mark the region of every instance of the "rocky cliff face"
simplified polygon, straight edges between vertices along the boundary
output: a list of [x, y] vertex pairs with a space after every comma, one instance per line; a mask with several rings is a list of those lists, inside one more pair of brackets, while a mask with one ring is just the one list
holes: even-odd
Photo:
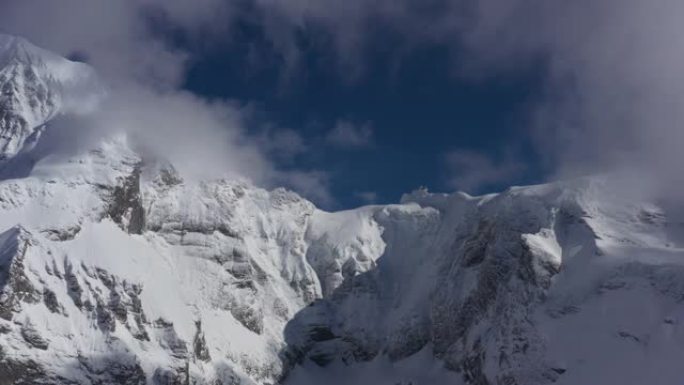
[[[680, 363], [683, 352], [684, 249], [677, 241], [684, 230], [682, 222], [655, 204], [617, 199], [606, 182], [597, 178], [511, 189], [501, 194], [473, 197], [461, 193], [442, 195], [419, 191], [403, 197], [402, 204], [366, 207], [337, 213], [324, 212], [296, 194], [282, 189], [267, 191], [240, 180], [186, 181], [171, 165], [148, 162], [134, 150], [125, 134], [114, 134], [91, 149], [69, 157], [44, 156], [21, 178], [0, 180], [0, 384], [207, 384], [404, 383], [503, 384], [677, 384], [681, 377]], [[62, 102], [43, 103], [67, 88], [54, 89], [38, 77], [26, 77], [41, 60], [18, 60], [31, 71], [19, 75], [5, 59], [3, 84], [25, 84], [2, 93], [5, 100], [38, 98], [25, 109], [12, 101], [1, 105], [5, 161], [13, 159], [31, 144], [26, 140], [60, 110]]]
[[676, 326], [682, 313], [682, 250], [674, 235], [682, 230], [682, 222], [671, 217], [655, 205], [622, 200], [610, 192], [610, 184], [599, 178], [511, 189], [501, 194], [479, 197], [431, 194], [422, 191], [404, 197], [403, 204], [357, 210], [378, 225], [385, 246], [369, 270], [348, 275], [334, 291], [303, 310], [286, 326], [288, 346], [295, 350], [302, 363], [311, 360], [323, 366], [343, 362], [352, 367], [361, 361], [389, 360], [399, 364], [425, 352], [441, 361], [467, 384], [553, 384], [603, 383], [608, 384], [653, 382], [675, 384], [680, 375], [672, 352], [682, 352], [681, 333]]

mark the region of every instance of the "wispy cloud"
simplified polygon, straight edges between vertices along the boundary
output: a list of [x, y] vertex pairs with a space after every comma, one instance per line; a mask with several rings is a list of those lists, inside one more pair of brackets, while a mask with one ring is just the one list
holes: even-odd
[[376, 192], [370, 191], [360, 191], [353, 194], [364, 204], [374, 204], [378, 202], [378, 195]]
[[[261, 1], [265, 14], [282, 25], [291, 25], [293, 36], [313, 26], [329, 33], [342, 63], [360, 62], [351, 66], [363, 66], [364, 52], [375, 31], [381, 28], [408, 52], [414, 47], [437, 46], [452, 51], [454, 74], [476, 80], [529, 68], [541, 68], [545, 76], [547, 93], [529, 109], [530, 127], [519, 132], [535, 143], [534, 149], [549, 166], [550, 177], [566, 177], [584, 173], [628, 171], [634, 173], [635, 189], [647, 184], [661, 194], [680, 195], [684, 190], [684, 177], [678, 168], [684, 161], [684, 153], [679, 148], [684, 141], [684, 76], [681, 70], [684, 60], [684, 41], [681, 37], [681, 15], [684, 11], [684, 3], [678, 0], [585, 0], [571, 1], [501, 0], [373, 1], [338, 2], [322, 0], [314, 2], [286, 1], [277, 2]], [[479, 160], [482, 169], [491, 175], [503, 165]]]
[[288, 164], [293, 162], [294, 158], [310, 150], [309, 145], [299, 132], [291, 129], [271, 125], [262, 129], [260, 133], [256, 135], [256, 141], [274, 160]]
[[321, 207], [327, 209], [331, 209], [337, 207], [337, 201], [330, 191], [330, 178], [329, 174], [321, 171], [309, 171], [294, 170], [277, 174], [275, 180], [284, 186], [288, 187], [310, 199]]
[[445, 161], [447, 172], [447, 182], [448, 186], [456, 190], [464, 191], [476, 194], [486, 192], [484, 190], [488, 188], [497, 187], [515, 180], [525, 171], [526, 167], [524, 163], [515, 159], [511, 154], [506, 154], [500, 159], [495, 159], [490, 156], [480, 152], [463, 149], [459, 149], [449, 152], [445, 157]]
[[[472, 79], [493, 76], [542, 63], [548, 92], [529, 112], [535, 123], [518, 134], [531, 137], [537, 151], [557, 175], [564, 176], [587, 172], [625, 170], [635, 173], [635, 186], [650, 185], [661, 194], [679, 196], [684, 190], [684, 177], [679, 169], [684, 160], [680, 147], [684, 140], [684, 71], [684, 41], [681, 37], [681, 20], [684, 4], [681, 0], [580, 0], [576, 1], [496, 0], [439, 0], [426, 2], [413, 0], [346, 1], [254, 0], [246, 2], [207, 0], [192, 2], [179, 0], [111, 1], [71, 0], [54, 1], [4, 0], [0, 23], [6, 31], [21, 34], [43, 46], [65, 54], [82, 51], [101, 73], [121, 84], [129, 82], [167, 93], [178, 89], [189, 54], [167, 44], [150, 26], [150, 18], [167, 22], [191, 36], [229, 38], [221, 34], [249, 8], [251, 20], [260, 27], [289, 69], [298, 67], [301, 36], [309, 36], [312, 43], [333, 47], [342, 74], [363, 66], [368, 45], [380, 28], [409, 53], [413, 47], [439, 46], [454, 53], [453, 72]], [[372, 129], [343, 121], [331, 131], [329, 143], [359, 149], [372, 143]], [[506, 163], [454, 155], [455, 164], [481, 170], [487, 178], [459, 177], [461, 184], [476, 186], [510, 173], [499, 171], [510, 167]], [[253, 143], [257, 152], [262, 153], [267, 168], [276, 169], [258, 143]]]
[[326, 136], [326, 142], [333, 146], [341, 148], [359, 148], [370, 147], [373, 143], [373, 132], [372, 125], [368, 122], [359, 124], [344, 120], [338, 120], [334, 127], [330, 130]]

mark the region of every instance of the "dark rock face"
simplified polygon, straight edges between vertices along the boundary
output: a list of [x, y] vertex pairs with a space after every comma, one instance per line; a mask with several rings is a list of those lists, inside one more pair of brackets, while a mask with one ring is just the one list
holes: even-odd
[[177, 185], [182, 184], [183, 180], [175, 169], [171, 165], [167, 165], [159, 170], [159, 175], [155, 178], [154, 183], [161, 187], [168, 187]]
[[133, 356], [128, 354], [122, 353], [123, 354], [100, 357], [78, 357], [78, 364], [79, 368], [93, 384], [142, 385], [147, 383], [145, 374], [137, 359]]
[[42, 232], [48, 239], [56, 241], [65, 241], [74, 239], [81, 230], [81, 226], [73, 226], [73, 227], [50, 229], [43, 230]]
[[18, 361], [4, 356], [0, 349], [0, 385], [32, 385], [36, 384], [55, 385], [60, 384], [60, 382], [52, 381], [48, 378], [44, 369], [39, 364], [32, 360], [24, 360]]
[[127, 231], [132, 234], [141, 234], [145, 226], [144, 211], [140, 189], [140, 183], [141, 165], [139, 164], [134, 167], [133, 171], [129, 177], [123, 180], [121, 184], [117, 185], [111, 193], [111, 200], [107, 214], [110, 217]]
[[64, 314], [64, 309], [59, 303], [57, 299], [56, 295], [51, 289], [44, 288], [43, 293], [43, 302], [50, 312], [55, 313], [60, 313]]
[[187, 359], [189, 355], [188, 352], [187, 343], [178, 336], [172, 322], [160, 318], [154, 321], [153, 326], [157, 329], [159, 334], [161, 337], [161, 344], [165, 349], [169, 351], [174, 358], [183, 359], [183, 360]]
[[[130, 385], [146, 385], [145, 375], [139, 364], [129, 356], [113, 356], [111, 357], [77, 357], [73, 364], [74, 369], [78, 369], [90, 384], [107, 385], [121, 384]], [[0, 385], [80, 385], [85, 382], [65, 378], [51, 373], [34, 361], [29, 359], [16, 360], [4, 356], [0, 349]]]
[[234, 318], [240, 322], [244, 327], [257, 334], [261, 334], [264, 326], [263, 321], [263, 310], [259, 301], [260, 291], [262, 287], [266, 282], [267, 276], [263, 269], [243, 251], [236, 248], [231, 253], [216, 258], [215, 262], [223, 267], [235, 280], [231, 283], [225, 285], [225, 289], [228, 299], [224, 305], [225, 309], [230, 311]]
[[254, 333], [261, 334], [263, 329], [263, 315], [260, 309], [256, 309], [251, 307], [237, 304], [232, 304], [230, 308], [231, 314], [246, 328]]
[[390, 359], [394, 361], [401, 360], [421, 351], [426, 345], [432, 341], [430, 322], [426, 317], [407, 321], [399, 330], [397, 334], [401, 336], [401, 341], [398, 343], [390, 343], [385, 352]]
[[199, 320], [195, 322], [196, 330], [193, 342], [193, 349], [194, 357], [199, 360], [207, 362], [211, 360], [211, 358], [206, 342], [204, 334], [202, 330], [201, 321]]
[[30, 280], [26, 275], [24, 265], [25, 254], [30, 242], [26, 234], [23, 229], [19, 227], [15, 227], [0, 235], [5, 241], [2, 246], [5, 248], [0, 252], [0, 318], [7, 320], [11, 320], [14, 314], [20, 310], [22, 302], [29, 303], [34, 303], [38, 302], [42, 299], [42, 295], [33, 285]]
[[185, 368], [178, 368], [174, 369], [168, 368], [159, 368], [155, 370], [152, 381], [154, 385], [186, 385], [189, 381], [189, 374], [185, 370]]
[[82, 301], [83, 290], [76, 275], [74, 266], [66, 259], [64, 265], [64, 278], [66, 282], [67, 286], [67, 292], [69, 296], [73, 301], [74, 305], [79, 309], [83, 307], [83, 299]]
[[38, 333], [30, 322], [29, 320], [22, 325], [20, 330], [22, 338], [32, 347], [37, 349], [46, 350], [48, 349], [49, 343]]
[[146, 328], [148, 321], [142, 309], [142, 304], [140, 298], [142, 291], [142, 287], [137, 284], [132, 284], [115, 276], [100, 268], [96, 268], [94, 272], [90, 271], [90, 274], [98, 279], [109, 291], [108, 296], [102, 296], [100, 293], [92, 292], [97, 301], [96, 311], [98, 322], [102, 330], [113, 332], [116, 326], [116, 321], [126, 327], [136, 339], [148, 341], [149, 337]]

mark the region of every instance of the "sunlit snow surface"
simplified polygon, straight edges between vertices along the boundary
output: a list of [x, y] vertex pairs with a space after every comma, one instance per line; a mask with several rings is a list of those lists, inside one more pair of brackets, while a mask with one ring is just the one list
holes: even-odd
[[[201, 384], [455, 384], [564, 384], [569, 385], [682, 384], [684, 352], [684, 277], [683, 222], [655, 203], [617, 197], [607, 176], [512, 189], [478, 198], [461, 193], [433, 194], [421, 190], [405, 196], [400, 204], [368, 207], [334, 213], [324, 212], [294, 193], [280, 188], [269, 192], [243, 180], [188, 181], [164, 161], [144, 161], [125, 134], [112, 133], [91, 148], [71, 156], [44, 156], [23, 175], [0, 181], [0, 383], [165, 384], [192, 381]], [[1, 136], [8, 161], [31, 145], [16, 128], [33, 128], [57, 113], [33, 102], [30, 112], [14, 106]], [[31, 61], [19, 55], [21, 65], [41, 67], [53, 79], [71, 79], [60, 60], [33, 47]], [[26, 125], [16, 125], [15, 117], [26, 113]], [[72, 98], [73, 89], [58, 99]], [[0, 47], [10, 47], [2, 37]]]

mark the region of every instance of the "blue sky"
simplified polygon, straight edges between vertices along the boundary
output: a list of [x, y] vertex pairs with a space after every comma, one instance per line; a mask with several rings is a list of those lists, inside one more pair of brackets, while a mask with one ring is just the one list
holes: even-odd
[[628, 173], [632, 188], [678, 200], [684, 190], [684, 177], [681, 173], [684, 111], [684, 39], [680, 39], [683, 2], [668, 0], [545, 0], [276, 0], [147, 0], [143, 1], [41, 0], [5, 0], [0, 18], [0, 30], [25, 37], [40, 46], [67, 56], [75, 55], [88, 61], [108, 83], [119, 86], [117, 102], [136, 112], [122, 117], [127, 128], [149, 138], [148, 147], [184, 168], [191, 176], [217, 177], [217, 173], [244, 175], [265, 187], [287, 185], [326, 208], [346, 208], [369, 202], [396, 202], [402, 194], [423, 185], [434, 191], [465, 190], [474, 193], [497, 191], [513, 184], [528, 184], [599, 173]]
[[[541, 169], [533, 167], [535, 156], [525, 133], [530, 107], [539, 96], [542, 84], [541, 70], [537, 67], [525, 68], [499, 76], [474, 80], [455, 73], [454, 69], [458, 64], [452, 48], [437, 44], [420, 46], [405, 54], [400, 44], [392, 44], [390, 39], [371, 45], [355, 63], [350, 76], [336, 63], [335, 52], [319, 47], [298, 47], [301, 56], [297, 68], [291, 70], [260, 34], [239, 32], [240, 39], [213, 43], [195, 50], [184, 84], [186, 89], [210, 99], [238, 101], [249, 104], [254, 111], [254, 119], [248, 126], [255, 135], [267, 126], [272, 130], [295, 131], [307, 148], [287, 159], [280, 159], [280, 166], [308, 170], [320, 170], [326, 173], [336, 209], [372, 202], [397, 202], [401, 195], [422, 186], [438, 191], [466, 190], [472, 193], [497, 191], [511, 184], [523, 184], [538, 181], [543, 177]], [[506, 152], [514, 151], [518, 162], [525, 162], [524, 170], [480, 183], [460, 185], [454, 178], [460, 173], [479, 172], [448, 166], [448, 154], [456, 149], [472, 151], [505, 163]], [[339, 125], [347, 125], [347, 130], [361, 134], [352, 143], [333, 145], [330, 132]], [[260, 52], [259, 62], [254, 62], [254, 52]]]

